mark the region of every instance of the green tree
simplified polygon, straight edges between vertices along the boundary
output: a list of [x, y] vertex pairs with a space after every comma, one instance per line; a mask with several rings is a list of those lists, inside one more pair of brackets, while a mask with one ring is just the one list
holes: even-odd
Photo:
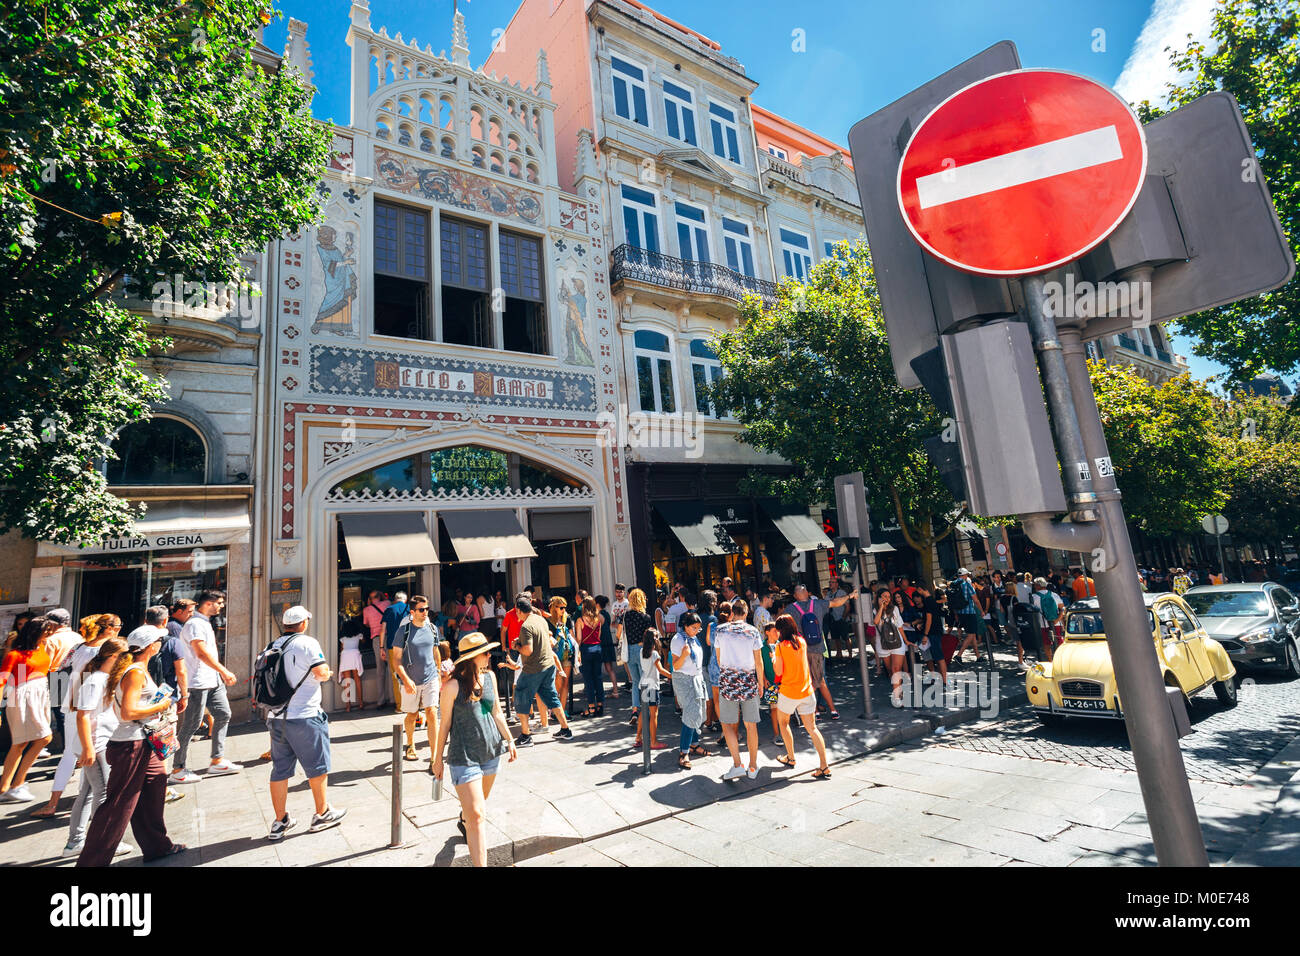
[[268, 74], [252, 60], [256, 28], [272, 15], [260, 0], [103, 0], [93, 3], [52, 0], [11, 0], [0, 14], [0, 311], [4, 324], [0, 352], [5, 378], [0, 407], [0, 531], [18, 529], [32, 538], [81, 543], [127, 531], [134, 512], [109, 492], [97, 466], [116, 432], [166, 396], [163, 385], [148, 377], [138, 361], [151, 350], [146, 321], [108, 300], [125, 278], [175, 274], [209, 282], [241, 280], [237, 258], [316, 218], [319, 170], [328, 155], [328, 133], [308, 116], [309, 91], [291, 70]]
[[835, 257], [814, 267], [806, 285], [784, 281], [775, 304], [765, 311], [758, 299], [749, 296], [741, 305], [739, 327], [721, 336], [715, 347], [725, 374], [712, 391], [714, 399], [733, 411], [743, 425], [737, 439], [761, 450], [776, 453], [796, 467], [788, 479], [753, 472], [747, 480], [753, 491], [803, 502], [833, 500], [833, 480], [836, 475], [860, 470], [864, 474], [874, 513], [894, 513], [909, 545], [921, 555], [924, 579], [933, 579], [932, 551], [934, 543], [952, 532], [959, 509], [921, 448], [922, 439], [943, 430], [937, 410], [922, 391], [904, 391], [895, 379], [869, 254], [864, 243], [839, 246]]
[[[1210, 45], [1191, 42], [1182, 51], [1170, 51], [1171, 62], [1187, 79], [1169, 85], [1168, 102], [1175, 108], [1216, 90], [1226, 90], [1236, 98], [1257, 153], [1258, 171], [1266, 180], [1283, 227], [1295, 251], [1300, 235], [1300, 78], [1300, 41], [1296, 38], [1300, 0], [1219, 0], [1214, 13]], [[1194, 352], [1225, 364], [1233, 380], [1243, 383], [1267, 368], [1288, 373], [1300, 364], [1300, 284], [1294, 281], [1275, 291], [1180, 319], [1177, 327], [1195, 337]], [[1144, 122], [1164, 111], [1146, 101], [1138, 107]]]
[[1300, 443], [1300, 404], [1284, 400], [1275, 390], [1271, 395], [1260, 395], [1244, 391], [1233, 392], [1226, 398], [1216, 398], [1214, 402], [1216, 431], [1225, 437], [1238, 438], [1257, 438], [1267, 443]]
[[1227, 499], [1224, 440], [1215, 432], [1214, 399], [1209, 391], [1186, 374], [1154, 386], [1128, 367], [1096, 362], [1089, 364], [1093, 388], [1128, 519], [1155, 536], [1195, 532], [1203, 516], [1219, 512]]
[[1274, 443], [1261, 438], [1228, 437], [1227, 501], [1222, 510], [1235, 540], [1275, 544], [1300, 532], [1300, 444], [1293, 442]]

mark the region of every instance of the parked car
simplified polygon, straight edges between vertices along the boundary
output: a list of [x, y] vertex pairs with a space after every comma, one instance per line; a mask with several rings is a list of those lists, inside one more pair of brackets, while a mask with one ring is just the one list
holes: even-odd
[[1210, 635], [1222, 645], [1237, 667], [1279, 669], [1293, 679], [1300, 677], [1300, 602], [1293, 593], [1280, 584], [1266, 582], [1194, 587], [1182, 595]]
[[[1098, 601], [1094, 598], [1072, 604], [1066, 611], [1063, 643], [1056, 649], [1051, 662], [1035, 664], [1026, 674], [1026, 687], [1031, 707], [1044, 723], [1066, 715], [1123, 720], [1124, 715]], [[1157, 655], [1166, 685], [1179, 687], [1187, 699], [1212, 685], [1219, 702], [1229, 708], [1237, 702], [1236, 669], [1224, 648], [1208, 635], [1189, 606], [1174, 592], [1143, 594], [1149, 614]]]

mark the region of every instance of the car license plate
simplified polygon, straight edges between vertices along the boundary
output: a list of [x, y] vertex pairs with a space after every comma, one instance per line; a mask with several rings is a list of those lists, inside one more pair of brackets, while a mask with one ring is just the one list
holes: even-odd
[[1108, 709], [1105, 699], [1079, 699], [1063, 698], [1060, 703], [1062, 709], [1070, 710], [1091, 711], [1104, 711]]

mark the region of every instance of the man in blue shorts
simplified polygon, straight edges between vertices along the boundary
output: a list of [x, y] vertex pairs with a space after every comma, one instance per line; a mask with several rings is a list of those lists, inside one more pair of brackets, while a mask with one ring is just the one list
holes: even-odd
[[506, 660], [506, 665], [517, 672], [515, 683], [515, 706], [522, 733], [515, 741], [517, 747], [528, 747], [534, 745], [529, 728], [529, 715], [533, 707], [534, 697], [540, 696], [542, 703], [559, 722], [562, 729], [555, 734], [557, 739], [571, 739], [573, 735], [564, 714], [559, 696], [555, 688], [556, 663], [552, 652], [550, 628], [545, 619], [534, 610], [532, 603], [526, 593], [522, 593], [516, 598], [515, 609], [523, 619], [518, 636], [513, 643], [513, 648], [519, 652], [519, 663]]

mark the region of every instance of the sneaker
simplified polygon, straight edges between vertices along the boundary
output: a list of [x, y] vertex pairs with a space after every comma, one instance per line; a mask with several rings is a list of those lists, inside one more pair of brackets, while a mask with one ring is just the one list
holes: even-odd
[[759, 772], [757, 768], [746, 771], [747, 778], [752, 780], [757, 778]]
[[165, 802], [171, 803], [181, 799], [186, 795], [183, 792], [178, 790], [173, 787], [168, 787], [165, 796]]
[[168, 778], [168, 784], [174, 785], [181, 784], [191, 784], [200, 782], [202, 778], [198, 774], [183, 768], [174, 771]]
[[722, 776], [722, 780], [734, 780], [746, 775], [746, 770], [743, 766], [735, 765], [725, 772]]
[[207, 769], [207, 776], [213, 776], [233, 774], [242, 772], [243, 766], [228, 759], [222, 759], [218, 763], [210, 765]]
[[84, 842], [74, 845], [69, 844], [65, 846], [61, 852], [61, 857], [66, 858], [71, 858], [79, 856], [84, 846]]
[[515, 746], [518, 748], [532, 747], [534, 744], [531, 733], [528, 735], [522, 735], [515, 739]]
[[0, 795], [0, 800], [13, 803], [24, 803], [33, 801], [35, 799], [25, 784], [20, 786], [11, 788], [10, 790]]
[[118, 845], [114, 852], [114, 857], [127, 855], [133, 852], [133, 847], [129, 844], [123, 842]]
[[319, 832], [339, 825], [346, 814], [347, 810], [328, 807], [324, 814], [314, 814], [308, 832]]
[[296, 826], [296, 820], [286, 812], [283, 818], [274, 821], [269, 831], [267, 839], [273, 842], [281, 840], [287, 832]]
[[571, 728], [562, 728], [553, 735], [555, 739], [569, 740], [573, 738], [573, 734]]
[[936, 736], [940, 736], [946, 733], [946, 728], [942, 726], [934, 728], [933, 734]]

